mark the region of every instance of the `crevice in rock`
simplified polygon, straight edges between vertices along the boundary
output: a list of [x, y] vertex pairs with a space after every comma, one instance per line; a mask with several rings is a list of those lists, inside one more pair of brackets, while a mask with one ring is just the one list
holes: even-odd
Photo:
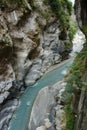
[[19, 21], [18, 22], [16, 26], [20, 29], [22, 27], [27, 23], [29, 18], [31, 14], [32, 13], [27, 11], [23, 13], [23, 16], [21, 16]]
[[83, 25], [87, 25], [87, 0], [80, 0], [81, 2], [81, 17]]

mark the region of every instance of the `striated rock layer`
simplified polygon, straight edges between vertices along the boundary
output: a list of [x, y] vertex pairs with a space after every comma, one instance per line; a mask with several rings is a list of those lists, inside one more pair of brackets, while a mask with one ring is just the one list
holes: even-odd
[[[70, 14], [69, 10], [67, 6], [64, 6], [64, 9], [66, 16], [61, 16], [63, 17], [61, 21], [67, 25], [63, 25], [63, 27], [61, 26], [60, 17], [59, 15], [55, 14], [55, 10], [54, 12], [51, 4], [51, 7], [48, 1], [44, 0], [27, 0], [21, 1], [1, 0], [0, 3], [0, 129], [3, 130], [7, 129], [9, 120], [10, 120], [14, 111], [17, 107], [19, 98], [21, 93], [23, 93], [24, 89], [29, 86], [33, 85], [43, 74], [49, 67], [60, 62], [62, 60], [68, 58], [68, 55], [71, 50], [72, 46], [72, 42], [69, 37], [69, 26], [68, 28], [69, 19], [68, 17]], [[67, 28], [65, 30], [64, 26]], [[64, 18], [67, 17], [66, 19]]]
[[[6, 3], [2, 1], [0, 3], [0, 94], [0, 103], [2, 103], [11, 93], [13, 88], [14, 89], [20, 89], [24, 86], [29, 86], [35, 83], [36, 80], [40, 78], [43, 74], [51, 65], [56, 64], [60, 62], [62, 58], [64, 59], [68, 57], [68, 53], [71, 51], [72, 44], [69, 38], [68, 33], [68, 27], [67, 30], [63, 30], [62, 26], [60, 29], [60, 21], [58, 17], [52, 10], [51, 6], [44, 0], [40, 1], [36, 0], [34, 1], [32, 0], [31, 2], [27, 3], [27, 7], [23, 6], [25, 5], [18, 5], [13, 2], [11, 4], [11, 1], [6, 1]], [[71, 45], [67, 48], [65, 44], [71, 43], [69, 44]]]

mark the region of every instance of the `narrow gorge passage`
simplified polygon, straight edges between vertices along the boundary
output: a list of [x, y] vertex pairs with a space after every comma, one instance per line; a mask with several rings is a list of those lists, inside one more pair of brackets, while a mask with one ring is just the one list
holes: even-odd
[[[19, 105], [10, 122], [9, 129], [10, 130], [35, 130], [37, 129], [35, 128], [40, 126], [40, 123], [39, 125], [40, 121], [41, 116], [39, 119], [39, 115], [38, 113], [37, 117], [34, 117], [36, 121], [35, 120], [36, 124], [36, 127], [35, 124], [31, 122], [31, 125], [29, 125], [30, 118], [33, 105], [38, 94], [41, 89], [45, 87], [50, 86], [50, 87], [55, 84], [58, 83], [58, 82], [63, 80], [64, 76], [66, 73], [66, 72], [72, 63], [73, 62], [73, 58], [75, 55], [75, 53], [81, 51], [81, 50], [83, 47], [83, 43], [85, 42], [85, 38], [81, 31], [79, 30], [78, 30], [74, 37], [73, 42], [73, 49], [70, 55], [71, 55], [72, 59], [71, 57], [70, 59], [63, 62], [58, 65], [55, 65], [53, 68], [52, 66], [53, 70], [48, 70], [51, 71], [46, 73], [48, 74], [46, 74], [38, 81], [32, 86], [26, 89], [19, 102]], [[38, 105], [39, 105], [38, 103], [35, 107], [39, 108], [38, 109], [38, 111], [42, 111], [42, 114], [46, 106], [44, 106], [42, 110], [39, 110], [40, 109]], [[42, 105], [43, 107], [43, 103], [42, 101]], [[45, 128], [41, 128], [42, 130]], [[76, 43], [79, 42], [79, 44]], [[59, 89], [62, 90], [62, 89], [63, 88]], [[51, 129], [51, 128], [52, 127], [48, 128]], [[43, 96], [42, 94], [41, 96]], [[38, 121], [39, 123], [37, 123]], [[35, 114], [35, 111], [34, 112]], [[32, 128], [29, 128], [30, 127]]]
[[86, 0], [12, 0], [0, 0], [0, 130], [86, 130], [87, 128], [87, 78], [87, 8], [87, 4]]
[[70, 65], [72, 61], [73, 60], [70, 60], [66, 61], [59, 67], [50, 72], [49, 72], [34, 85], [34, 86], [27, 88], [20, 101], [20, 102], [19, 106], [12, 119], [10, 123], [9, 130], [27, 130], [28, 128], [28, 124], [31, 111], [32, 107], [32, 106], [37, 95], [40, 89], [49, 85], [52, 85], [59, 81], [63, 79], [63, 76], [61, 72], [70, 66]]

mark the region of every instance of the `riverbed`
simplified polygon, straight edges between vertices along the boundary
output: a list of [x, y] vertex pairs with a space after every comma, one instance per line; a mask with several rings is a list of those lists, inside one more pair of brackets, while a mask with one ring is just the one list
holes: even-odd
[[38, 80], [36, 84], [26, 89], [24, 94], [22, 96], [20, 100], [19, 106], [18, 107], [15, 113], [14, 114], [9, 126], [9, 130], [28, 130], [28, 125], [31, 112], [33, 104], [37, 95], [38, 95], [38, 93], [40, 90], [42, 88], [49, 85], [49, 86], [54, 84], [63, 79], [64, 75], [61, 72], [66, 69], [69, 68], [70, 64], [71, 66], [72, 60], [73, 59], [69, 60], [68, 60], [63, 63], [65, 64], [63, 64], [57, 68], [47, 73], [39, 80]]

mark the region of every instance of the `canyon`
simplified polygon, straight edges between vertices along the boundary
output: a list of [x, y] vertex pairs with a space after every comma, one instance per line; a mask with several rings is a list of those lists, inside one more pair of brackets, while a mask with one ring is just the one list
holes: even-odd
[[[37, 124], [33, 124], [28, 122], [27, 126], [29, 130], [37, 130], [41, 129], [42, 130], [47, 128], [37, 120], [43, 116], [41, 111], [41, 113], [38, 112], [38, 107], [36, 110], [37, 103], [39, 108], [43, 110], [43, 114], [47, 112], [43, 108], [47, 103], [45, 102], [47, 97], [49, 103], [54, 102], [52, 105], [58, 103], [58, 102], [53, 101], [56, 94], [59, 93], [59, 89], [63, 86], [59, 83], [59, 80], [54, 83], [49, 89], [50, 83], [46, 85], [42, 84], [43, 88], [39, 91], [37, 83], [41, 80], [41, 77], [44, 77], [45, 73], [52, 73], [48, 72], [50, 68], [59, 64], [65, 60], [69, 58], [76, 52], [78, 53], [74, 61], [74, 66], [77, 61], [77, 67], [77, 68], [73, 67], [69, 74], [71, 78], [76, 75], [76, 79], [73, 79], [70, 85], [71, 87], [76, 86], [75, 90], [69, 94], [73, 95], [68, 102], [73, 112], [75, 119], [73, 126], [73, 130], [86, 130], [87, 126], [87, 102], [86, 98], [87, 94], [86, 89], [87, 75], [86, 68], [87, 64], [86, 51], [87, 45], [86, 47], [87, 33], [87, 4], [86, 0], [75, 0], [75, 6], [74, 6], [76, 18], [79, 28], [81, 32], [78, 31], [76, 34], [77, 39], [74, 38], [75, 31], [72, 26], [72, 22], [75, 22], [72, 13], [71, 2], [67, 0], [62, 1], [56, 0], [54, 2], [51, 0], [45, 1], [47, 0], [29, 0], [19, 1], [21, 0], [11, 2], [10, 0], [1, 0], [0, 3], [0, 130], [8, 130], [9, 123], [12, 117], [16, 118], [14, 114], [15, 110], [19, 110], [19, 107], [21, 103], [20, 101], [23, 96], [28, 99], [29, 98], [33, 100], [31, 116], [30, 121]], [[36, 86], [36, 91], [39, 92], [35, 94], [35, 97], [33, 97], [33, 93], [29, 92], [29, 97], [25, 96], [30, 90], [27, 89], [34, 89], [30, 86]], [[30, 103], [28, 100], [27, 105], [25, 110], [29, 112]], [[78, 45], [81, 41], [81, 50], [77, 45], [77, 50], [75, 44], [78, 42]], [[25, 130], [25, 127], [21, 128], [21, 122], [18, 130]], [[59, 106], [58, 108], [54, 107], [52, 108], [59, 109], [55, 112], [58, 114], [58, 111], [60, 111]], [[39, 104], [38, 101], [41, 98], [40, 104], [43, 100], [43, 105]], [[47, 121], [49, 125], [51, 125], [48, 118], [44, 120]], [[74, 27], [78, 30], [77, 23]], [[83, 39], [79, 41], [81, 35]], [[62, 103], [68, 105], [63, 100]], [[80, 83], [75, 82], [79, 79]], [[36, 113], [39, 114], [36, 119]], [[78, 56], [82, 57], [79, 60]], [[75, 52], [72, 51], [74, 47]], [[56, 119], [58, 124], [59, 120]], [[51, 127], [50, 130], [55, 128]], [[78, 64], [78, 61], [80, 61], [80, 64]], [[60, 75], [58, 71], [59, 77], [61, 77]], [[67, 128], [67, 130], [72, 130], [68, 128]], [[17, 126], [16, 127], [13, 125], [17, 130]], [[56, 127], [60, 130], [61, 128]], [[55, 75], [58, 70], [56, 70]], [[83, 92], [83, 87], [85, 88]], [[21, 106], [21, 111], [23, 111]], [[65, 85], [64, 87], [66, 92]], [[57, 119], [60, 116], [58, 115]], [[27, 116], [25, 120], [27, 120]], [[43, 127], [43, 129], [39, 128]], [[85, 44], [82, 43], [85, 42]], [[51, 75], [50, 78], [51, 80]], [[67, 96], [69, 95], [64, 95]], [[35, 99], [36, 96], [36, 101]], [[57, 89], [57, 93], [56, 92]]]

